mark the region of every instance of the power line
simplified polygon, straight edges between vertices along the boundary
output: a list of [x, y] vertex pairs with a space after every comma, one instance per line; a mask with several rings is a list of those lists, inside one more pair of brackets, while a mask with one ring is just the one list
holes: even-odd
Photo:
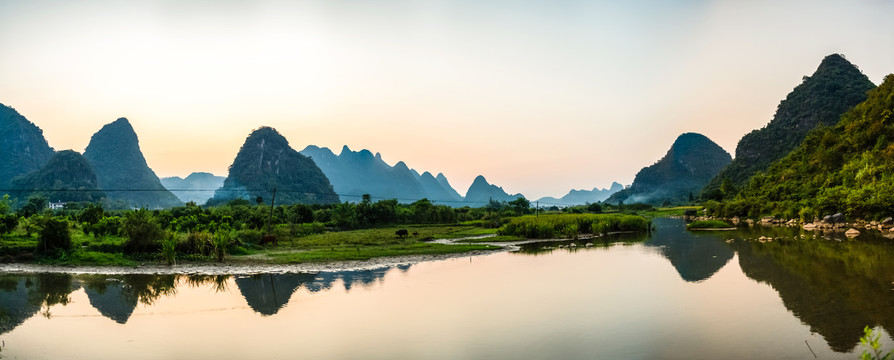
[[[251, 189], [247, 188], [234, 189], [220, 188], [215, 189], [96, 189], [92, 190], [88, 189], [0, 189], [0, 193], [46, 192], [79, 192], [83, 193], [90, 192], [169, 192], [173, 193], [178, 192], [227, 192], [231, 193], [238, 192], [272, 192], [272, 190], [255, 188]], [[411, 198], [380, 196], [373, 196], [370, 194], [345, 194], [333, 193], [339, 197], [356, 198], [361, 198], [365, 195], [370, 195], [371, 199], [404, 201], [413, 202], [425, 199], [434, 203], [455, 204], [467, 204], [484, 205], [490, 203], [486, 201], [447, 200], [426, 198]], [[310, 195], [321, 195], [325, 196], [332, 195], [332, 193], [311, 192], [302, 190], [278, 189], [277, 191], [281, 193], [301, 194]], [[541, 204], [551, 206], [560, 206], [567, 207], [588, 205], [590, 204], [565, 204], [545, 202], [538, 202]]]

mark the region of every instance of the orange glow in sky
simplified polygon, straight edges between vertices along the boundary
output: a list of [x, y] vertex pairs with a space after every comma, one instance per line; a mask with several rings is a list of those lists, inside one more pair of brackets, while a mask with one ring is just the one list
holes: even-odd
[[53, 148], [83, 151], [93, 133], [118, 117], [128, 117], [137, 132], [148, 163], [160, 177], [203, 171], [224, 175], [249, 131], [262, 125], [276, 127], [298, 151], [310, 144], [329, 147], [338, 154], [342, 145], [381, 153], [390, 165], [402, 160], [419, 171], [443, 172], [462, 195], [479, 173], [511, 194], [521, 192], [528, 197], [561, 196], [571, 189], [607, 187], [615, 180], [629, 185], [638, 170], [658, 160], [682, 132], [701, 132], [733, 154], [739, 138], [769, 122], [778, 103], [830, 53], [842, 53], [876, 83], [894, 70], [893, 21], [894, 1], [629, 1], [376, 1], [354, 2], [332, 1], [11, 1], [0, 2], [0, 103], [13, 107], [41, 128]]

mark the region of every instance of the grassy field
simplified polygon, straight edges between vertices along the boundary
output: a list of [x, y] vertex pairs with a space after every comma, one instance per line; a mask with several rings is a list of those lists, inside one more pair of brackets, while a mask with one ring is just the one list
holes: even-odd
[[530, 215], [513, 218], [498, 230], [499, 235], [517, 236], [532, 239], [569, 238], [576, 238], [581, 234], [605, 234], [610, 232], [627, 231], [648, 231], [651, 227], [651, 222], [642, 216], [615, 214], [553, 214], [537, 216]]
[[702, 221], [697, 221], [687, 224], [687, 229], [723, 229], [734, 228], [733, 226], [723, 221], [717, 220], [700, 220]]
[[[495, 233], [496, 229], [485, 229], [468, 225], [413, 225], [346, 231], [335, 231], [296, 237], [280, 237], [277, 245], [237, 244], [230, 247], [226, 262], [301, 263], [352, 260], [364, 260], [384, 256], [445, 254], [494, 249], [499, 247], [480, 245], [447, 245], [427, 242], [434, 239], [457, 238]], [[31, 262], [50, 265], [67, 265], [136, 266], [142, 263], [166, 263], [160, 253], [123, 254], [126, 238], [119, 236], [109, 236], [95, 237], [74, 229], [70, 232], [73, 246], [70, 252], [46, 256], [34, 255], [38, 236], [15, 233], [0, 237], [0, 262]], [[213, 257], [191, 254], [176, 253], [176, 263], [191, 262], [215, 262]], [[406, 229], [410, 235], [405, 237], [394, 235], [398, 229]]]

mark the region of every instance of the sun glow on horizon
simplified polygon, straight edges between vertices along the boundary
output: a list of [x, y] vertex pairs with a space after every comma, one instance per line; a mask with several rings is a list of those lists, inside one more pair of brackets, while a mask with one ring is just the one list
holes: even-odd
[[855, 1], [729, 2], [598, 1], [559, 3], [546, 1], [478, 2], [465, 0], [422, 2], [387, 0], [349, 4], [329, 1], [177, 2], [159, 0], [128, 2], [7, 1], [0, 4], [0, 69], [0, 102], [13, 107], [41, 128], [53, 148], [83, 151], [95, 131], [119, 117], [131, 119], [150, 167], [161, 177], [207, 171], [223, 176], [249, 131], [264, 124], [278, 129], [297, 151], [311, 144], [340, 151], [342, 145], [381, 153], [391, 165], [401, 160], [419, 171], [443, 172], [462, 195], [478, 174], [511, 193], [560, 197], [572, 189], [608, 188], [613, 181], [629, 184], [638, 170], [657, 161], [681, 132], [701, 132], [732, 153], [741, 136], [768, 123], [781, 99], [829, 53], [843, 53], [876, 83], [894, 69], [894, 47], [888, 46], [894, 27], [884, 14], [894, 13], [894, 2]]

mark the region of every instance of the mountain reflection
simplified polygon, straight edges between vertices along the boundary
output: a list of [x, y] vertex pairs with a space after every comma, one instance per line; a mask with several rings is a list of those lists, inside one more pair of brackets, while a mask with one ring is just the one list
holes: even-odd
[[691, 282], [699, 282], [709, 278], [729, 262], [734, 257], [734, 251], [724, 244], [721, 240], [721, 235], [714, 232], [707, 232], [698, 234], [686, 231], [682, 219], [658, 218], [652, 220], [656, 231], [652, 231], [652, 236], [644, 245], [658, 248], [661, 255], [668, 259], [684, 281]]
[[384, 267], [375, 269], [312, 273], [263, 274], [242, 276], [222, 275], [165, 275], [143, 274], [111, 275], [77, 275], [50, 273], [26, 274], [0, 274], [0, 334], [11, 331], [28, 319], [39, 313], [47, 317], [53, 317], [49, 310], [54, 305], [67, 305], [71, 300], [71, 293], [83, 287], [89, 303], [103, 316], [120, 324], [126, 324], [133, 314], [138, 304], [150, 306], [164, 296], [177, 296], [177, 286], [208, 287], [217, 292], [230, 292], [230, 278], [250, 308], [261, 315], [268, 316], [278, 313], [289, 301], [294, 292], [302, 287], [313, 293], [330, 290], [337, 281], [341, 281], [347, 292], [359, 286], [368, 286], [382, 281], [387, 272], [395, 268], [401, 271], [407, 271], [411, 265], [400, 265], [395, 267]]
[[813, 236], [812, 232], [802, 239], [797, 231], [789, 231], [788, 235], [771, 242], [737, 241], [731, 245], [738, 253], [740, 266], [744, 274], [754, 280], [768, 284], [777, 291], [785, 306], [814, 332], [823, 336], [833, 350], [839, 352], [848, 352], [858, 345], [864, 326], [882, 326], [889, 334], [894, 332], [894, 293], [891, 282], [894, 278], [894, 247], [884, 239], [866, 234], [859, 239], [843, 242]]
[[49, 312], [50, 307], [58, 304], [67, 305], [70, 301], [70, 293], [78, 289], [77, 285], [72, 283], [72, 276], [67, 274], [35, 274], [27, 276], [0, 274], [0, 334], [8, 332], [39, 312], [49, 318], [53, 315]]
[[[312, 293], [329, 290], [337, 280], [341, 280], [346, 291], [350, 291], [354, 286], [368, 286], [383, 279], [386, 273], [395, 267], [382, 267], [368, 270], [355, 270], [332, 272], [309, 273], [265, 274], [247, 276], [237, 276], [235, 280], [236, 285], [249, 306], [256, 312], [266, 316], [274, 315], [288, 303], [293, 293], [302, 286]], [[400, 265], [395, 268], [406, 272], [411, 265]]]

